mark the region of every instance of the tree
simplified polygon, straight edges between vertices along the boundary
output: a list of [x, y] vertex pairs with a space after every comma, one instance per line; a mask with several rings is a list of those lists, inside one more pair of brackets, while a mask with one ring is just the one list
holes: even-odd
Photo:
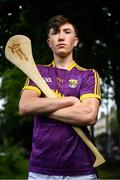
[[[5, 105], [4, 103], [4, 108], [5, 109], [1, 110], [0, 117], [0, 127], [1, 135], [0, 133], [1, 139], [1, 143], [4, 144], [11, 145], [18, 144], [25, 147], [29, 149], [31, 148], [31, 143], [30, 145], [31, 140], [32, 130], [32, 122], [31, 117], [25, 118], [26, 117], [21, 118], [19, 115], [18, 108], [18, 104], [22, 87], [23, 87], [25, 80], [25, 75], [23, 75], [23, 73], [15, 67], [11, 70], [6, 70], [3, 75], [3, 84], [1, 88], [2, 96], [6, 97], [7, 99]], [[6, 95], [7, 93], [7, 97]]]

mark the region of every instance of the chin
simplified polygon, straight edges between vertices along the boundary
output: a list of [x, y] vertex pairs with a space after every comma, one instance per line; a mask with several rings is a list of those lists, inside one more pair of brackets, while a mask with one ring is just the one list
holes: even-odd
[[65, 52], [59, 52], [58, 51], [57, 56], [61, 57], [65, 57], [68, 56], [69, 53]]
[[61, 54], [58, 54], [59, 57], [63, 58], [67, 57], [67, 54], [63, 54], [65, 53]]

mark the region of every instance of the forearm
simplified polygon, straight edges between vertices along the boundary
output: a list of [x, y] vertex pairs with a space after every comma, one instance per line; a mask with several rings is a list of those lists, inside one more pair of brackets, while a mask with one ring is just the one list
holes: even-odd
[[75, 125], [91, 125], [95, 124], [97, 115], [97, 111], [96, 113], [94, 112], [93, 111], [91, 107], [87, 107], [85, 106], [81, 103], [77, 104], [75, 104], [71, 106], [64, 108], [58, 110], [50, 114], [49, 117], [50, 117], [56, 120], [70, 124]]
[[74, 97], [55, 98], [48, 98], [44, 97], [44, 98], [36, 96], [35, 95], [35, 94], [32, 95], [30, 91], [30, 94], [27, 94], [25, 91], [24, 94], [23, 94], [19, 103], [19, 107], [20, 113], [21, 115], [26, 114], [47, 114], [55, 111], [61, 108], [67, 107], [72, 105], [73, 104], [75, 100], [74, 101]]

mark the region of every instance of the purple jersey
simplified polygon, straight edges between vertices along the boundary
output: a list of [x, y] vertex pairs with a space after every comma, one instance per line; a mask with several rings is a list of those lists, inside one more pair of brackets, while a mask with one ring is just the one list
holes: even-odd
[[[71, 125], [39, 115], [38, 114], [34, 116], [34, 124], [32, 144], [32, 151], [30, 159], [29, 167], [29, 171], [36, 173], [40, 173], [50, 175], [59, 175], [68, 176], [85, 175], [95, 173], [95, 168], [94, 170], [93, 165], [95, 158], [91, 151], [76, 133], [71, 126]], [[53, 61], [49, 66], [41, 65], [37, 65], [38, 69], [46, 82], [56, 95], [60, 97], [65, 96], [74, 96], [81, 99], [79, 100], [81, 101], [86, 98], [93, 97], [100, 99], [100, 88], [99, 77], [96, 71], [92, 69], [85, 69], [78, 66], [75, 62], [70, 65], [67, 69], [62, 69], [56, 68]], [[30, 89], [34, 90], [39, 93], [40, 96], [45, 96], [36, 85], [32, 82], [29, 78], [23, 89]], [[86, 135], [90, 138], [89, 132], [86, 126], [81, 127]]]

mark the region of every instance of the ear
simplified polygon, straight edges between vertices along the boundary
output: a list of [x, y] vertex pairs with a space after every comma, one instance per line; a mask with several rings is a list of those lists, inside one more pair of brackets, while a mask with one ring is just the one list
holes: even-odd
[[51, 45], [50, 40], [48, 37], [47, 42], [48, 45], [51, 49]]
[[74, 47], [76, 47], [79, 41], [79, 38], [77, 36], [75, 39]]

